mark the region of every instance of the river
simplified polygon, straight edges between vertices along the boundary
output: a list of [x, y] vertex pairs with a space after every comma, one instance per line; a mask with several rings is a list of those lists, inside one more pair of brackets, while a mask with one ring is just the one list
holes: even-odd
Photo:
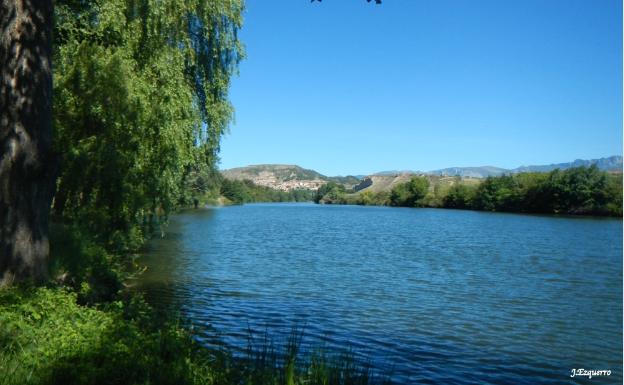
[[[372, 362], [377, 369], [390, 372], [396, 383], [498, 384], [622, 383], [622, 220], [616, 219], [543, 216], [452, 210], [294, 204], [255, 204], [188, 211], [173, 217], [165, 238], [151, 241], [143, 262], [149, 267], [140, 282], [155, 305], [177, 309], [196, 331], [198, 340], [207, 345], [222, 344], [241, 349], [247, 346], [250, 331], [255, 335], [266, 333], [276, 341], [284, 341], [294, 326], [303, 329], [305, 346], [321, 346], [329, 350], [351, 349], [358, 358]], [[609, 377], [570, 377], [572, 369], [612, 370]]]

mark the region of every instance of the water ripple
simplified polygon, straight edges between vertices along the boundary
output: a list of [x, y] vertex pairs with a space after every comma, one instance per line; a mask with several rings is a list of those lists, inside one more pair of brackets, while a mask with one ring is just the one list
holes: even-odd
[[359, 359], [391, 372], [396, 383], [493, 384], [554, 384], [583, 382], [569, 377], [571, 368], [612, 369], [612, 377], [591, 379], [596, 383], [622, 383], [622, 220], [613, 220], [485, 213], [467, 211], [303, 205], [250, 205], [190, 212], [173, 219], [167, 239], [153, 241], [144, 262], [150, 267], [141, 282], [154, 303], [180, 310], [198, 332], [198, 338], [207, 345], [224, 343], [241, 350], [247, 346], [250, 332], [257, 335], [268, 333], [277, 344], [284, 343], [293, 327], [304, 327], [304, 344], [337, 351], [351, 348]]

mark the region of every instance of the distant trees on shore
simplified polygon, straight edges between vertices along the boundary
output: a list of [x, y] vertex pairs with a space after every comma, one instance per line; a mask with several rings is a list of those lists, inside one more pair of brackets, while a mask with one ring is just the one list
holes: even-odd
[[312, 201], [314, 197], [315, 192], [311, 190], [297, 189], [286, 191], [277, 190], [269, 187], [256, 185], [252, 181], [248, 180], [239, 181], [222, 178], [220, 185], [220, 194], [234, 203], [239, 204], [255, 202], [293, 202]]
[[422, 200], [427, 194], [429, 187], [429, 182], [427, 178], [423, 177], [412, 177], [410, 181], [398, 185], [391, 190], [389, 198], [389, 204], [392, 206], [396, 206], [417, 207], [422, 205]]
[[358, 194], [349, 194], [327, 185], [320, 188], [315, 201], [323, 203], [400, 206], [405, 207], [434, 207], [494, 211], [562, 214], [622, 216], [622, 174], [614, 175], [600, 170], [595, 166], [552, 171], [547, 173], [521, 173], [487, 178], [477, 185], [467, 184], [458, 179], [448, 188], [444, 189], [437, 185], [431, 187], [428, 177], [416, 176], [407, 182], [395, 186], [389, 193], [365, 191]]
[[314, 199], [315, 203], [325, 203], [329, 204], [336, 203], [341, 203], [342, 200], [347, 191], [344, 185], [334, 182], [330, 182], [320, 187], [317, 191]]

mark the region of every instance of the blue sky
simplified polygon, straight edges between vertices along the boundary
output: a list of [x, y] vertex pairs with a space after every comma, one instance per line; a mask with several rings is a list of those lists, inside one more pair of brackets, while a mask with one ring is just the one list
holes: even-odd
[[615, 0], [518, 0], [514, 1], [446, 0], [385, 0], [381, 6], [361, 0], [328, 0], [312, 3], [308, 0], [248, 0], [244, 26], [240, 36], [246, 47], [247, 57], [240, 65], [240, 75], [233, 80], [230, 96], [236, 110], [236, 120], [222, 141], [221, 169], [261, 163], [297, 164], [330, 175], [365, 174], [385, 170], [428, 170], [446, 167], [492, 165], [509, 168], [531, 164], [543, 164], [622, 154], [622, 2]]

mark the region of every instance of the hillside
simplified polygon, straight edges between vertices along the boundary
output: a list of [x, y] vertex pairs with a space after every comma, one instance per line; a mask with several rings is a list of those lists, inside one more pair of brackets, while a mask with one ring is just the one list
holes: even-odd
[[547, 172], [557, 168], [564, 169], [575, 167], [595, 165], [601, 170], [613, 172], [622, 172], [622, 156], [613, 156], [603, 158], [587, 160], [578, 159], [572, 162], [555, 164], [522, 166], [512, 169], [508, 169], [492, 166], [470, 167], [453, 167], [425, 172], [415, 171], [387, 171], [375, 173], [365, 177], [359, 176], [341, 176], [329, 177], [310, 169], [306, 169], [296, 165], [276, 164], [261, 164], [223, 170], [222, 175], [226, 178], [232, 180], [250, 180], [260, 186], [264, 186], [283, 191], [290, 191], [296, 189], [316, 190], [321, 186], [329, 182], [334, 182], [342, 185], [347, 189], [352, 189], [357, 192], [364, 191], [378, 192], [389, 191], [397, 184], [406, 182], [414, 175], [428, 175], [437, 183], [449, 177], [448, 182], [441, 185], [453, 184], [453, 177], [458, 177], [469, 183], [478, 183], [479, 179], [506, 174], [513, 174], [523, 172]]
[[381, 175], [374, 174], [365, 178], [357, 185], [352, 188], [356, 194], [365, 192], [378, 193], [391, 191], [396, 185], [408, 182], [414, 176], [425, 176], [429, 181], [430, 185], [429, 189], [433, 193], [435, 189], [439, 189], [446, 190], [457, 183], [472, 185], [480, 183], [481, 178], [450, 176], [441, 176], [432, 174], [418, 173], [409, 173], [406, 172], [392, 175], [387, 174]]
[[345, 176], [329, 177], [321, 174], [313, 170], [303, 168], [296, 165], [274, 164], [261, 164], [229, 169], [221, 171], [222, 175], [226, 178], [232, 180], [250, 180], [257, 185], [264, 186], [283, 191], [289, 191], [295, 189], [303, 189], [316, 190], [321, 186], [331, 181], [342, 184], [347, 188], [351, 188], [361, 181], [353, 176]]
[[411, 177], [416, 174], [404, 172], [395, 174], [384, 173], [383, 175], [375, 174], [366, 177], [357, 185], [353, 188], [355, 192], [364, 191], [378, 192], [385, 191], [389, 191], [398, 184], [404, 183], [410, 180]]

